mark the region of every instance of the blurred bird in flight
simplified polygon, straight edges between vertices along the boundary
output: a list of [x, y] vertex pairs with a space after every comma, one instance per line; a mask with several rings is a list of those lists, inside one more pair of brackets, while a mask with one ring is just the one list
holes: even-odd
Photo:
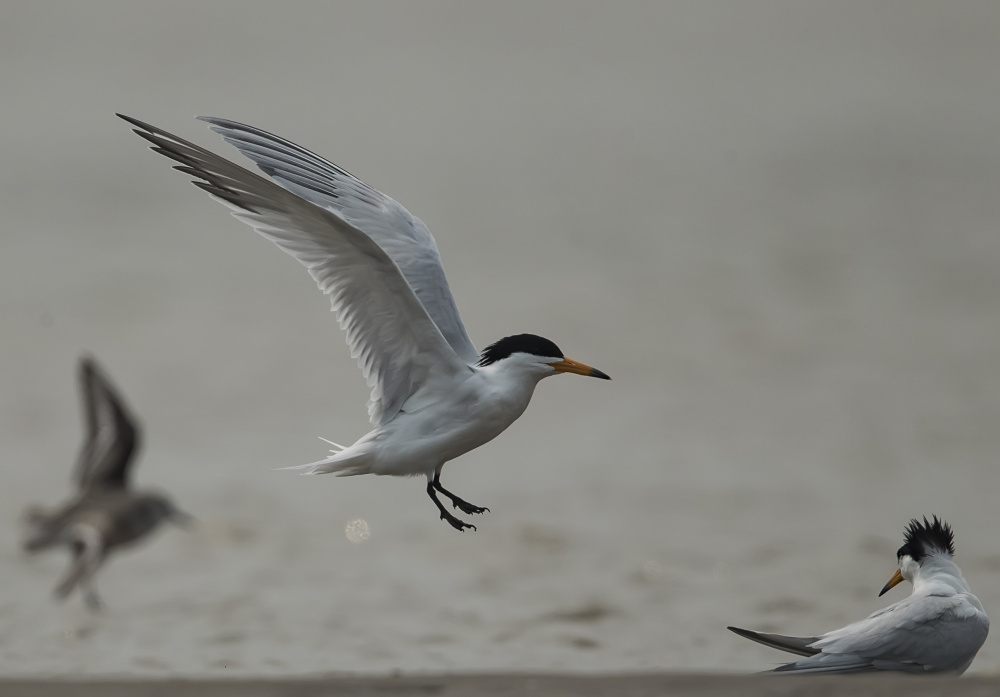
[[56, 589], [56, 595], [63, 599], [77, 586], [81, 587], [86, 603], [94, 610], [102, 605], [92, 579], [111, 551], [144, 538], [166, 519], [187, 527], [192, 519], [177, 509], [164, 494], [129, 489], [129, 475], [140, 444], [140, 428], [115, 389], [92, 358], [82, 358], [78, 370], [84, 409], [85, 436], [74, 471], [75, 495], [64, 505], [53, 511], [46, 511], [36, 506], [29, 507], [24, 516], [28, 530], [22, 548], [32, 553], [56, 546], [67, 546], [73, 555], [70, 569]]

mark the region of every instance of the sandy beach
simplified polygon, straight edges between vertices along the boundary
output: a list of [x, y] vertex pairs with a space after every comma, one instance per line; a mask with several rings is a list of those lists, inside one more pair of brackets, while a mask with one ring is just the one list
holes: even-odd
[[[0, 24], [0, 478], [0, 678], [70, 681], [3, 684], [5, 694], [112, 694], [129, 688], [75, 680], [289, 679], [301, 676], [488, 674], [494, 676], [250, 683], [143, 683], [144, 693], [197, 694], [517, 694], [537, 679], [545, 694], [707, 694], [834, 694], [850, 683], [756, 682], [734, 677], [773, 667], [785, 657], [726, 632], [727, 625], [806, 636], [841, 626], [905, 596], [905, 585], [879, 599], [910, 517], [938, 514], [955, 526], [958, 562], [988, 613], [1000, 618], [1000, 547], [997, 542], [1000, 441], [1000, 3], [941, 2], [370, 2], [262, 4], [101, 0], [84, 4], [7, 1]], [[131, 114], [235, 159], [240, 155], [191, 117], [212, 114], [259, 126], [317, 151], [400, 201], [434, 231], [458, 306], [477, 348], [519, 331], [546, 335], [570, 356], [611, 374], [613, 382], [563, 378], [543, 381], [524, 417], [499, 438], [444, 468], [444, 484], [490, 511], [463, 535], [441, 522], [418, 479], [300, 477], [273, 469], [321, 459], [330, 440], [349, 443], [367, 432], [366, 388], [324, 298], [301, 267], [226, 213], [132, 134], [113, 112]], [[136, 484], [165, 490], [200, 523], [193, 533], [166, 527], [144, 546], [112, 558], [96, 580], [107, 610], [95, 615], [75, 596], [57, 604], [51, 594], [68, 562], [64, 553], [28, 558], [19, 549], [19, 518], [28, 503], [51, 505], [65, 498], [82, 428], [73, 369], [84, 351], [99, 358], [145, 425]], [[906, 684], [910, 694], [997, 694], [1000, 641], [993, 635], [961, 682]], [[676, 670], [726, 674], [719, 678], [671, 676]]]
[[652, 697], [660, 695], [675, 697], [893, 697], [902, 693], [916, 697], [994, 697], [1000, 685], [996, 678], [918, 678], [910, 676], [881, 676], [823, 677], [807, 680], [783, 677], [686, 675], [682, 674], [601, 676], [525, 675], [508, 674], [374, 678], [333, 678], [281, 680], [175, 680], [153, 681], [117, 680], [70, 681], [0, 681], [0, 687], [6, 697], [115, 697], [139, 694], [150, 697], [328, 697], [338, 695], [357, 697], [425, 697], [512, 697], [518, 695], [544, 697]]

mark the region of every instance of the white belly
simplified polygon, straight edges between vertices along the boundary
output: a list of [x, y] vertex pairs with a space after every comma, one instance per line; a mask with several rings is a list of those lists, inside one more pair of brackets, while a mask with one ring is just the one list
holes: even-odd
[[462, 455], [492, 440], [512, 424], [524, 412], [534, 388], [512, 393], [494, 389], [478, 376], [438, 400], [429, 400], [426, 395], [405, 404], [403, 410], [390, 422], [361, 440], [368, 440], [373, 454], [372, 472], [376, 474], [398, 475], [432, 474], [446, 462]]

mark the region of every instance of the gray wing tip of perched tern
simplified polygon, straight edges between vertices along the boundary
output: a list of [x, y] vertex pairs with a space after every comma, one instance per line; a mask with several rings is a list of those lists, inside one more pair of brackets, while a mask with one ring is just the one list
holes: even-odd
[[811, 644], [815, 643], [821, 637], [797, 637], [759, 632], [748, 630], [733, 626], [727, 626], [727, 629], [742, 637], [769, 647], [806, 657], [818, 654], [820, 650], [812, 647]]

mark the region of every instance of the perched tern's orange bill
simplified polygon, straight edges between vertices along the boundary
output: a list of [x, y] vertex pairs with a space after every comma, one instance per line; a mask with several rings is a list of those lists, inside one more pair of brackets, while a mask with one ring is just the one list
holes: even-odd
[[878, 597], [880, 597], [890, 590], [892, 588], [902, 582], [904, 579], [899, 569], [897, 569], [893, 575], [885, 585], [880, 592]]
[[572, 373], [592, 377], [609, 380], [611, 379], [608, 375], [597, 369], [564, 356], [562, 361], [552, 364], [552, 367], [558, 372]]

